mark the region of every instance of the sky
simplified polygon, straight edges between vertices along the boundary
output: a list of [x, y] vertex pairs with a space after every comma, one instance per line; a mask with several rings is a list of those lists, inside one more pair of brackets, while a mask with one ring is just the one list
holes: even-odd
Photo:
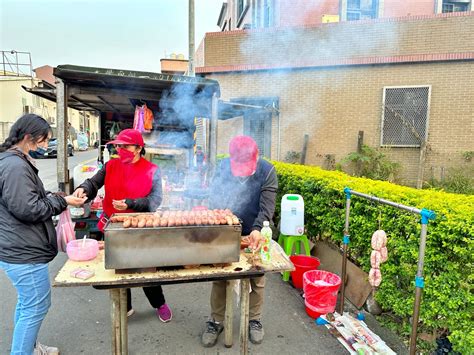
[[[65, 64], [160, 72], [160, 59], [172, 53], [181, 53], [188, 57], [188, 0], [0, 0], [0, 50], [12, 50], [30, 52], [34, 68], [45, 65], [55, 66]], [[206, 32], [219, 31], [217, 22], [223, 0], [195, 0], [195, 45], [196, 49]]]

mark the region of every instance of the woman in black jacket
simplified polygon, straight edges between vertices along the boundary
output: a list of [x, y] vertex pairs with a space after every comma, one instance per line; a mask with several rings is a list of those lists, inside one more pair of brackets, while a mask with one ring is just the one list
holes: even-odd
[[0, 147], [0, 269], [4, 270], [15, 288], [18, 296], [14, 319], [14, 328], [11, 349], [11, 354], [21, 354], [30, 355], [35, 351], [41, 353], [58, 353], [58, 349], [38, 344], [36, 340], [42, 322], [51, 304], [51, 294], [48, 268], [48, 264], [56, 255], [58, 251], [55, 230], [51, 216], [59, 214], [66, 209], [68, 205], [79, 206], [83, 204], [85, 199], [71, 196], [63, 197], [59, 195], [46, 192], [38, 175], [38, 170], [28, 153], [47, 146], [51, 133], [50, 125], [42, 117], [32, 114], [27, 114], [18, 119], [12, 126], [9, 136]]

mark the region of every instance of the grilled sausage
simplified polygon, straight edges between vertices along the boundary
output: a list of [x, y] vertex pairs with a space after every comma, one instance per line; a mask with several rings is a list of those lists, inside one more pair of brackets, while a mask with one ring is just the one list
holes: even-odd
[[125, 228], [129, 228], [131, 225], [131, 218], [126, 218], [123, 222], [123, 227]]
[[144, 218], [139, 218], [138, 220], [137, 227], [140, 228], [144, 228], [146, 224], [146, 219]]
[[139, 222], [137, 217], [132, 217], [131, 220], [131, 227], [136, 228], [138, 226], [138, 222]]
[[152, 218], [148, 218], [147, 217], [145, 226], [149, 228], [152, 227], [153, 227], [154, 219]]
[[153, 225], [151, 226], [155, 227], [155, 228], [160, 226], [160, 217], [156, 216], [154, 216], [153, 221]]

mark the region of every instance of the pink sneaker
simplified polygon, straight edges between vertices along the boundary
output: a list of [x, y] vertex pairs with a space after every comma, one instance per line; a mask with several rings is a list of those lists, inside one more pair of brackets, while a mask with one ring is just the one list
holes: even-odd
[[156, 312], [159, 319], [163, 322], [169, 322], [172, 318], [172, 312], [168, 305], [165, 303], [160, 307], [156, 309]]

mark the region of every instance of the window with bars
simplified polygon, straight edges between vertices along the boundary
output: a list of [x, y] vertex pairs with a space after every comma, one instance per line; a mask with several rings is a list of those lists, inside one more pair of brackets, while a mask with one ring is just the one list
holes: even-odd
[[430, 94], [431, 89], [430, 86], [410, 86], [406, 87], [385, 87], [383, 98], [383, 111], [381, 135], [381, 146], [420, 147], [422, 143], [426, 140], [427, 134]]
[[378, 0], [347, 0], [347, 21], [366, 19], [372, 19], [377, 18], [378, 4]]
[[460, 12], [469, 11], [469, 2], [464, 1], [460, 2], [454, 1], [443, 1], [442, 12], [445, 13]]

